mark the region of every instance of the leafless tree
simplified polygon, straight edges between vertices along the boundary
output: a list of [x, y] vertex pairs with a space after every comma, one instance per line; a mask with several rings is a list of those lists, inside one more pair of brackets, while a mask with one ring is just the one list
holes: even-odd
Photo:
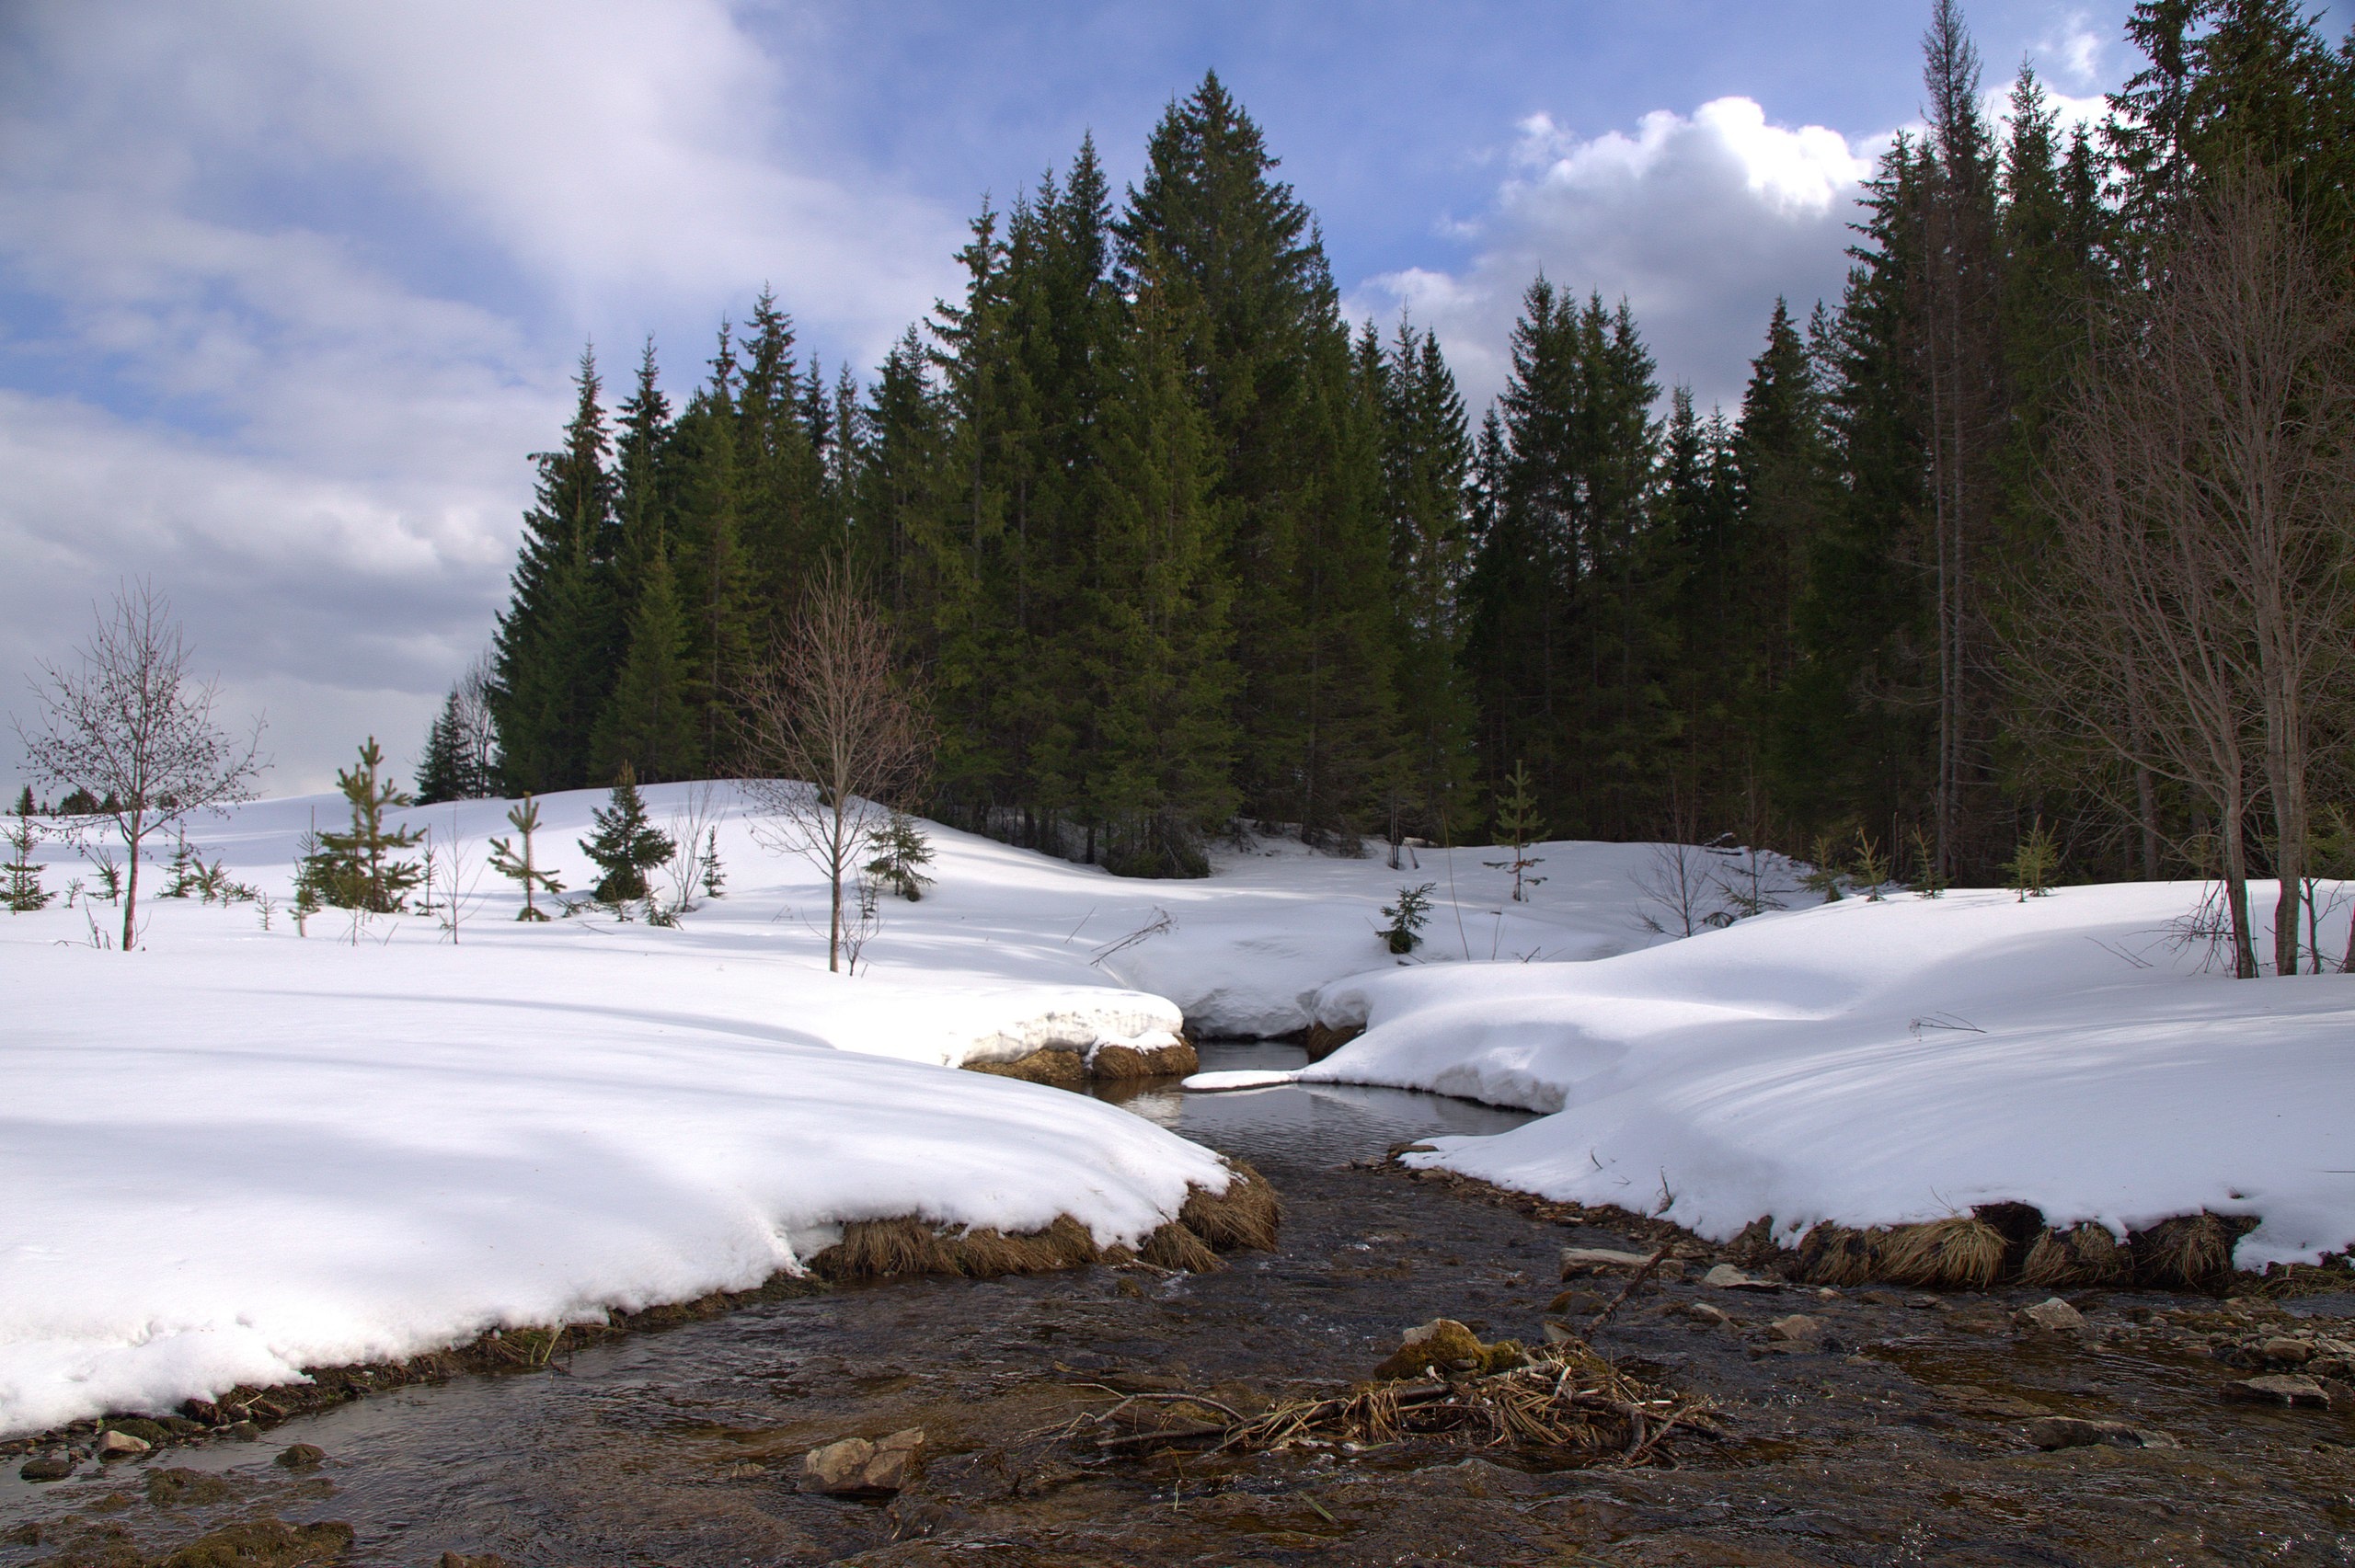
[[812, 583], [790, 628], [767, 658], [756, 664], [744, 683], [742, 736], [748, 792], [771, 815], [756, 834], [810, 861], [829, 881], [829, 970], [840, 971], [845, 929], [845, 888], [852, 887], [873, 834], [889, 819], [889, 803], [921, 781], [931, 754], [930, 732], [893, 671], [890, 629], [845, 569], [830, 565]]
[[2041, 487], [2058, 546], [2046, 574], [2022, 586], [2022, 613], [2008, 635], [2024, 693], [2047, 728], [2072, 730], [2118, 760], [2177, 781], [2200, 797], [2216, 821], [2213, 852], [2229, 910], [2235, 974], [2258, 973], [2247, 896], [2247, 837], [2259, 798], [2270, 805], [2280, 898], [2275, 917], [2276, 971], [2294, 974], [2312, 778], [2325, 735], [2344, 736], [2355, 604], [2355, 383], [2347, 358], [2355, 315], [2327, 281], [2269, 177], [2249, 170], [2225, 178], [2187, 209], [2132, 311], [2112, 327], [2058, 422]]
[[137, 896], [142, 846], [153, 834], [182, 825], [193, 814], [250, 798], [258, 769], [259, 719], [247, 737], [234, 738], [214, 724], [217, 684], [195, 681], [189, 673], [190, 651], [167, 599], [145, 583], [119, 589], [109, 612], [98, 612], [94, 635], [75, 670], [44, 664], [33, 686], [43, 710], [33, 727], [15, 723], [33, 773], [63, 790], [80, 788], [102, 802], [101, 811], [82, 820], [81, 831], [112, 828], [128, 852], [121, 946], [127, 953], [135, 945]]

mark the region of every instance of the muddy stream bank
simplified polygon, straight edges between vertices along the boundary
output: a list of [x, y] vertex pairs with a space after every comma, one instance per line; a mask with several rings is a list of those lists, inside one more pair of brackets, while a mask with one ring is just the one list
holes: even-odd
[[[1258, 1166], [1286, 1200], [1281, 1245], [1206, 1276], [1096, 1267], [1041, 1276], [859, 1284], [755, 1302], [731, 1313], [556, 1355], [546, 1369], [406, 1388], [277, 1425], [254, 1442], [206, 1441], [39, 1483], [0, 1476], [0, 1566], [161, 1562], [437, 1564], [445, 1552], [516, 1563], [1158, 1564], [1163, 1563], [2355, 1563], [2355, 1411], [2227, 1401], [2223, 1386], [2251, 1375], [2241, 1346], [2300, 1333], [2355, 1337], [2355, 1294], [2257, 1302], [2125, 1291], [2073, 1294], [2084, 1324], [2043, 1330], [2014, 1319], [2047, 1291], [1729, 1290], [1702, 1284], [1706, 1256], [1636, 1291], [1595, 1335], [1595, 1347], [1640, 1377], [1714, 1402], [1733, 1436], [1676, 1441], [1673, 1468], [1550, 1470], [1511, 1453], [1413, 1443], [1113, 1459], [1039, 1435], [1129, 1392], [1202, 1392], [1241, 1406], [1332, 1391], [1368, 1376], [1412, 1324], [1450, 1316], [1486, 1338], [1542, 1342], [1545, 1310], [1565, 1288], [1614, 1295], [1616, 1280], [1557, 1281], [1564, 1246], [1651, 1251], [1647, 1237], [1551, 1216], [1463, 1183], [1409, 1177], [1381, 1156], [1418, 1135], [1501, 1130], [1521, 1116], [1407, 1092], [1292, 1087], [1206, 1097], [1150, 1084], [1124, 1091], [1129, 1108]], [[821, 1442], [924, 1430], [924, 1466], [894, 1500], [848, 1502], [798, 1490], [801, 1455]], [[2044, 1450], [2031, 1439], [2051, 1415], [2121, 1424], [2143, 1437]], [[266, 1513], [297, 1525], [340, 1521], [352, 1534], [257, 1536], [240, 1556], [214, 1531]], [[1269, 1046], [1208, 1049], [1205, 1067], [1292, 1065], [1297, 1050]], [[299, 1442], [324, 1457], [291, 1469], [274, 1458]], [[1798, 1314], [1815, 1323], [1792, 1338], [1768, 1326]]]

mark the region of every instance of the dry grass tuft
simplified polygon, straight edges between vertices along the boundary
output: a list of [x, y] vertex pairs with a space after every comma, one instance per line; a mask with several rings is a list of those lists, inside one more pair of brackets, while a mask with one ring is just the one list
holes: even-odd
[[1089, 1060], [1088, 1070], [1097, 1081], [1120, 1082], [1189, 1074], [1200, 1070], [1199, 1057], [1194, 1047], [1182, 1040], [1178, 1044], [1141, 1050], [1130, 1047], [1112, 1045], [1099, 1047]]
[[2239, 1238], [2259, 1223], [2254, 1217], [2220, 1215], [2205, 1212], [2171, 1218], [2129, 1238], [2135, 1282], [2143, 1286], [2208, 1291], [2222, 1290], [2233, 1280], [2232, 1253]]
[[1062, 1049], [1040, 1049], [1017, 1059], [997, 1061], [966, 1061], [962, 1070], [1072, 1090], [1083, 1089], [1088, 1078], [1087, 1066], [1080, 1052]]
[[2131, 1256], [2105, 1226], [2085, 1220], [2062, 1230], [2047, 1229], [2040, 1232], [2030, 1246], [2021, 1269], [2021, 1283], [2043, 1288], [2078, 1288], [2113, 1284], [2123, 1280], [2131, 1271]]
[[1860, 1285], [1878, 1276], [1880, 1234], [1825, 1222], [1812, 1227], [1798, 1245], [1798, 1277], [1810, 1284], [1844, 1287]]
[[1412, 1377], [1383, 1380], [1335, 1397], [1289, 1402], [1250, 1416], [1200, 1395], [1131, 1395], [1058, 1429], [1060, 1436], [1076, 1441], [1092, 1436], [1098, 1453], [1264, 1452], [1303, 1442], [1378, 1444], [1422, 1438], [1482, 1450], [1506, 1447], [1545, 1455], [1553, 1463], [1614, 1461], [1623, 1465], [1671, 1462], [1663, 1441], [1678, 1430], [1724, 1436], [1706, 1401], [1677, 1397], [1625, 1375], [1575, 1340], [1495, 1370], [1454, 1379]]
[[1220, 1251], [1272, 1249], [1276, 1244], [1282, 1214], [1281, 1200], [1271, 1185], [1246, 1162], [1230, 1159], [1226, 1162], [1234, 1176], [1225, 1192], [1217, 1195], [1200, 1187], [1192, 1189], [1178, 1215], [1179, 1222], [1212, 1247]]
[[938, 1230], [922, 1220], [908, 1219], [862, 1221], [845, 1225], [841, 1242], [810, 1258], [812, 1271], [832, 1281], [884, 1278], [918, 1273], [982, 1277], [1051, 1271], [1096, 1262], [1100, 1254], [1084, 1225], [1065, 1215], [1041, 1231], [1011, 1234], [991, 1228]]
[[1312, 1023], [1305, 1033], [1304, 1043], [1308, 1060], [1313, 1063], [1325, 1059], [1362, 1034], [1362, 1025], [1329, 1027], [1320, 1023]]
[[1974, 1216], [1955, 1216], [1937, 1220], [1892, 1228], [1879, 1244], [1880, 1276], [1896, 1284], [1951, 1289], [1984, 1289], [1995, 1284], [2002, 1275], [2009, 1243], [2001, 1230]]
[[1172, 1220], [1156, 1229], [1147, 1239], [1137, 1253], [1142, 1261], [1161, 1268], [1195, 1273], [1217, 1272], [1226, 1267], [1216, 1253], [1182, 1221]]

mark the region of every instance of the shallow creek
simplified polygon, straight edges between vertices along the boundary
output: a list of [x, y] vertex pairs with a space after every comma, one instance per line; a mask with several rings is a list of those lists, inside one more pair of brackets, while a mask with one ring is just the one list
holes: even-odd
[[[2262, 1327], [2282, 1314], [2355, 1313], [2355, 1298], [2321, 1296], [2281, 1307], [2125, 1293], [2082, 1297], [2086, 1333], [2024, 1334], [2009, 1313], [2042, 1293], [1719, 1292], [1687, 1278], [1647, 1287], [1598, 1334], [1596, 1346], [1642, 1375], [1717, 1401], [1736, 1437], [1679, 1442], [1677, 1469], [1545, 1471], [1510, 1455], [1411, 1447], [1094, 1463], [1033, 1436], [1123, 1391], [1187, 1389], [1243, 1400], [1329, 1391], [1368, 1373], [1409, 1325], [1445, 1314], [1492, 1338], [1538, 1340], [1561, 1246], [1637, 1244], [1384, 1165], [1384, 1150], [1422, 1134], [1500, 1131], [1524, 1116], [1420, 1093], [1317, 1086], [1195, 1097], [1152, 1086], [1125, 1098], [1130, 1109], [1258, 1165], [1288, 1204], [1281, 1248], [1200, 1277], [1102, 1269], [1000, 1281], [905, 1281], [796, 1295], [559, 1356], [551, 1369], [402, 1390], [274, 1427], [258, 1445], [216, 1441], [39, 1487], [0, 1476], [0, 1562], [134, 1563], [257, 1511], [354, 1527], [353, 1563], [434, 1564], [446, 1551], [517, 1563], [1109, 1564], [1114, 1563], [2355, 1563], [2355, 1413], [2225, 1404], [2206, 1336]], [[928, 1434], [924, 1474], [892, 1504], [840, 1502], [796, 1491], [799, 1456], [818, 1442], [914, 1425]], [[2021, 1425], [2039, 1412], [2121, 1420], [2173, 1436], [2180, 1448], [2035, 1449]], [[1205, 1067], [1294, 1066], [1298, 1051], [1267, 1045], [1208, 1048]], [[1824, 1321], [1827, 1337], [1798, 1350], [1768, 1340], [1767, 1321], [1801, 1310]], [[326, 1450], [321, 1468], [294, 1474], [270, 1458], [295, 1441]], [[149, 1480], [176, 1466], [218, 1479], [219, 1486]], [[1703, 1300], [1732, 1320], [1710, 1323], [1683, 1310]]]

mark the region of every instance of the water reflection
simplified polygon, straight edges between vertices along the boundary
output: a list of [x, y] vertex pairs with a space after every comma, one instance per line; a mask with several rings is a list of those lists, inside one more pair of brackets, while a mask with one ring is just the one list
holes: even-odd
[[[1256, 1162], [1342, 1163], [1378, 1156], [1402, 1142], [1442, 1134], [1488, 1135], [1508, 1130], [1533, 1119], [1533, 1114], [1413, 1091], [1326, 1083], [1291, 1084], [1213, 1093], [1184, 1093], [1169, 1083], [1148, 1086], [1108, 1086], [1100, 1096], [1192, 1140]], [[1307, 1062], [1304, 1048], [1279, 1041], [1213, 1042], [1200, 1047], [1202, 1070], [1291, 1070]]]

